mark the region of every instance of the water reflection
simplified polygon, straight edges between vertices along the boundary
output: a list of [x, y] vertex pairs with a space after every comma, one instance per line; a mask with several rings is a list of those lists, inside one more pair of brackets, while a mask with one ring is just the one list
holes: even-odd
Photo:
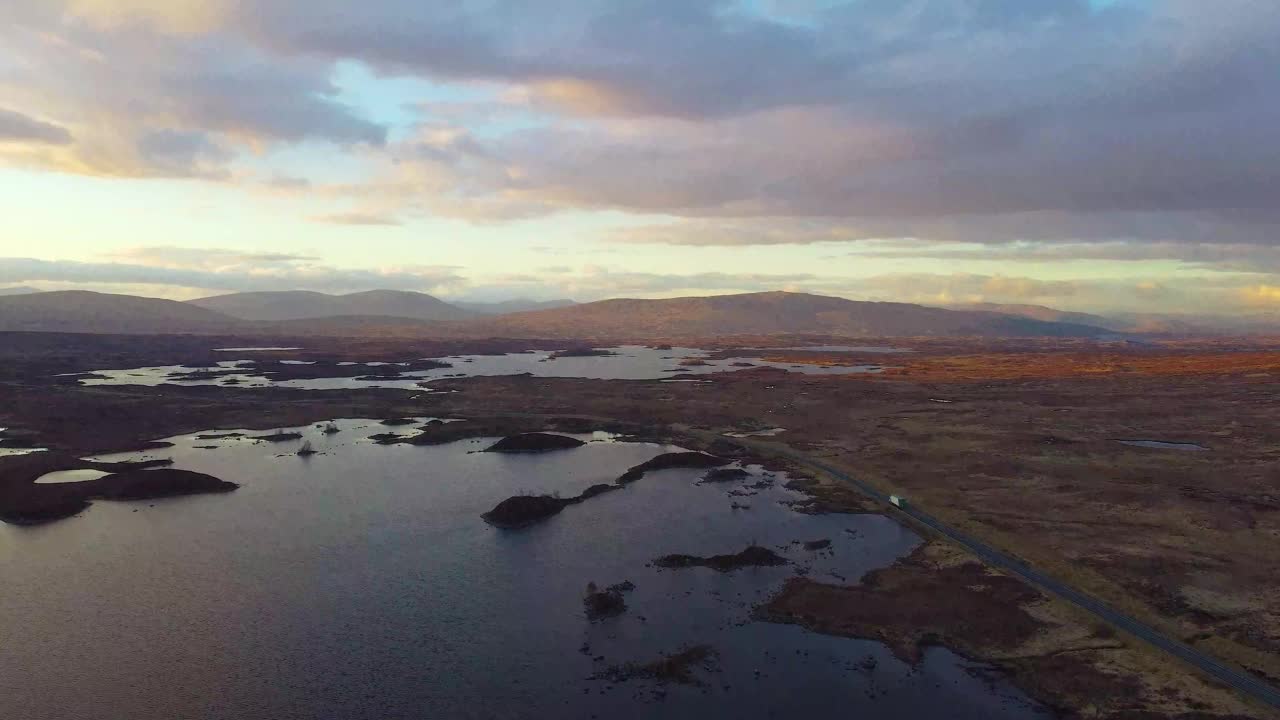
[[[1018, 693], [967, 672], [965, 661], [938, 649], [915, 669], [899, 663], [880, 645], [751, 621], [751, 608], [798, 570], [820, 579], [852, 581], [910, 551], [920, 540], [881, 515], [801, 515], [781, 503], [800, 497], [782, 487], [785, 478], [753, 466], [739, 483], [699, 483], [699, 471], [655, 471], [623, 490], [595, 497], [523, 532], [499, 532], [478, 518], [498, 501], [519, 492], [576, 494], [672, 447], [590, 436], [581, 448], [528, 457], [478, 453], [493, 437], [431, 447], [375, 445], [369, 437], [387, 429], [376, 421], [338, 420], [332, 433], [322, 424], [297, 429], [303, 439], [265, 444], [243, 437], [177, 437], [167, 451], [179, 466], [242, 483], [235, 493], [139, 503], [100, 502], [73, 520], [40, 527], [0, 526], [0, 560], [10, 592], [0, 593], [0, 711], [5, 717], [274, 718], [706, 717], [741, 716], [1027, 718], [1037, 713]], [[665, 687], [587, 679], [613, 664], [650, 659], [688, 643], [708, 643], [720, 653], [718, 672], [702, 675], [705, 687]], [[773, 548], [794, 564], [724, 574], [703, 568], [661, 571], [649, 562], [667, 553], [712, 554], [737, 551], [753, 542]], [[582, 592], [587, 582], [610, 583], [633, 581], [623, 616], [592, 624], [583, 615]], [[832, 550], [813, 553], [796, 541], [830, 538]], [[322, 453], [306, 460], [291, 454], [306, 440]]]

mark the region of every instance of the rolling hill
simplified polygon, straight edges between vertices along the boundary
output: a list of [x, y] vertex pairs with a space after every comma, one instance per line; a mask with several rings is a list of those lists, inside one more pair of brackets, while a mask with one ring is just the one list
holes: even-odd
[[83, 291], [54, 291], [0, 297], [0, 331], [25, 331], [148, 334], [217, 333], [243, 330], [246, 323], [226, 315], [185, 303], [161, 299]]
[[495, 316], [477, 316], [424, 294], [383, 291], [336, 296], [314, 293], [248, 293], [184, 302], [80, 291], [64, 291], [0, 297], [0, 330], [112, 333], [229, 333], [290, 336], [599, 338], [616, 340], [673, 337], [710, 337], [736, 335], [811, 334], [878, 337], [909, 336], [1062, 337], [1095, 337], [1110, 332], [1092, 325], [1047, 321], [986, 311], [957, 311], [902, 303], [862, 302], [808, 294], [777, 292], [651, 300], [620, 299]]
[[1105, 316], [1079, 312], [1064, 311], [1039, 305], [981, 303], [966, 305], [951, 305], [948, 309], [987, 311], [1042, 320], [1090, 325], [1100, 327], [1120, 333], [1175, 336], [1274, 335], [1280, 332], [1280, 321], [1272, 314], [1196, 315], [1169, 313], [1116, 311]]
[[238, 293], [191, 300], [187, 304], [218, 312], [236, 318], [253, 321], [288, 321], [350, 316], [410, 318], [415, 320], [446, 321], [461, 320], [473, 317], [475, 313], [459, 308], [427, 294], [407, 291], [374, 290], [342, 295], [334, 295], [309, 291], [285, 291]]
[[647, 300], [625, 299], [607, 300], [562, 308], [512, 314], [469, 322], [469, 330], [486, 334], [527, 337], [588, 337], [611, 338], [680, 337], [801, 333], [857, 336], [1012, 336], [1091, 337], [1108, 333], [1105, 329], [1089, 325], [1039, 320], [992, 312], [948, 310], [904, 303], [862, 302], [802, 293], [767, 292], [733, 295]]
[[991, 312], [1050, 322], [1062, 322], [1095, 326], [1109, 329], [1118, 330], [1125, 324], [1114, 319], [1094, 314], [1061, 310], [1046, 306], [1026, 304], [972, 303], [946, 306], [946, 309], [968, 311]]

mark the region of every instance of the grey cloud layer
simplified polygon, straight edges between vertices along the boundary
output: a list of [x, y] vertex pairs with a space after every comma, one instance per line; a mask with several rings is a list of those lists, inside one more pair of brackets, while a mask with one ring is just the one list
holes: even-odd
[[[388, 130], [341, 103], [331, 78], [335, 62], [355, 59], [383, 72], [450, 82], [484, 81], [518, 96], [494, 101], [499, 110], [537, 114], [545, 121], [503, 133], [471, 133], [466, 113], [432, 114], [415, 135], [384, 147], [385, 176], [373, 186], [345, 188], [352, 196], [378, 195], [399, 206], [379, 209], [380, 217], [407, 211], [493, 220], [579, 209], [606, 209], [741, 221], [701, 240], [688, 231], [656, 240], [677, 244], [781, 244], [789, 239], [760, 218], [839, 218], [850, 238], [906, 237], [973, 242], [1115, 240], [1276, 246], [1280, 230], [1280, 3], [1249, 0], [1121, 0], [1100, 6], [1087, 0], [892, 0], [764, 2], [762, 13], [732, 1], [557, 0], [550, 2], [423, 3], [416, 0], [366, 0], [356, 12], [347, 0], [19, 0], [0, 11], [0, 39], [32, 62], [0, 75], [20, 111], [54, 121], [82, 116], [108, 131], [82, 138], [76, 126], [75, 162], [92, 172], [222, 177], [246, 138], [269, 143], [314, 139], [382, 147]], [[791, 235], [801, 242], [835, 239], [818, 228]]]
[[[0, 68], [0, 91], [22, 107], [77, 128], [76, 132], [51, 137], [69, 145], [73, 133], [77, 144], [65, 153], [25, 157], [26, 161], [65, 170], [106, 175], [225, 178], [234, 156], [254, 143], [293, 142], [315, 138], [342, 144], [365, 143], [377, 146], [385, 142], [386, 130], [337, 100], [329, 64], [268, 54], [234, 35], [169, 35], [132, 21], [100, 27], [77, 18], [74, 9], [85, 7], [123, 13], [133, 2], [110, 3], [21, 0], [0, 7], [0, 41], [19, 62]], [[181, 0], [171, 5], [176, 8], [192, 5]], [[162, 8], [166, 5], [151, 3], [139, 7]], [[0, 136], [7, 124], [0, 115]]]
[[0, 142], [9, 141], [26, 141], [59, 145], [67, 144], [72, 141], [71, 135], [65, 128], [29, 117], [20, 113], [0, 108]]
[[[455, 198], [428, 200], [433, 211], [469, 215], [519, 215], [582, 207], [721, 217], [801, 216], [854, 218], [873, 236], [963, 236], [971, 240], [1117, 238], [1272, 244], [1280, 234], [1280, 72], [1280, 5], [1237, 0], [1206, 5], [1188, 0], [1119, 4], [1094, 12], [1083, 2], [964, 1], [886, 2], [847, 3], [815, 14], [812, 28], [735, 14], [723, 3], [609, 5], [574, 2], [549, 30], [547, 20], [498, 28], [466, 13], [454, 20], [474, 36], [465, 53], [410, 55], [374, 43], [375, 29], [405, 7], [398, 5], [347, 30], [332, 30], [348, 54], [366, 46], [366, 58], [440, 77], [480, 76], [520, 83], [579, 120], [483, 139], [467, 135], [463, 126], [445, 148], [435, 134], [393, 148], [397, 160], [416, 169], [405, 190], [463, 189]], [[288, 47], [335, 53], [339, 50], [294, 30]], [[546, 48], [545, 40], [573, 28], [570, 44]]]

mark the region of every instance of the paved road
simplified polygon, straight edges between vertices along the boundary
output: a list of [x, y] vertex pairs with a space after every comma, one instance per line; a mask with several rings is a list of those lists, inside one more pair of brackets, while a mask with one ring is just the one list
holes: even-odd
[[[1055, 579], [945, 523], [913, 506], [897, 509], [976, 555], [989, 564], [1016, 575], [1044, 590], [1058, 596], [1162, 650], [1191, 664], [1223, 683], [1273, 708], [1280, 709], [1280, 690], [1252, 675], [1235, 669], [1215, 658], [1164, 634], [1156, 629], [1118, 611], [1099, 600]], [[771, 444], [744, 442], [743, 445], [786, 456], [800, 464], [820, 470], [856, 488], [865, 494], [885, 504], [889, 503], [888, 495], [832, 466]]]

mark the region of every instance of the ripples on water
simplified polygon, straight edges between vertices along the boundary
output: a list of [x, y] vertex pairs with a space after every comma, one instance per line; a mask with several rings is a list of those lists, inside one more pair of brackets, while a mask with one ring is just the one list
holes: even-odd
[[[817, 635], [796, 627], [750, 621], [750, 610], [800, 567], [818, 580], [854, 582], [869, 569], [888, 565], [918, 544], [917, 536], [881, 515], [802, 515], [779, 503], [801, 497], [781, 487], [784, 478], [753, 467], [746, 482], [698, 485], [699, 470], [653, 472], [623, 490], [598, 496], [523, 531], [497, 531], [478, 516], [516, 492], [576, 494], [672, 447], [615, 441], [602, 435], [578, 449], [533, 456], [478, 454], [493, 438], [429, 447], [374, 445], [367, 436], [387, 429], [374, 421], [338, 420], [338, 434], [324, 435], [320, 425], [300, 429], [321, 454], [304, 460], [292, 454], [299, 444], [172, 437], [175, 465], [243, 483], [236, 493], [137, 503], [98, 502], [79, 517], [40, 527], [0, 526], [0, 560], [6, 586], [0, 597], [0, 716], [17, 718], [310, 718], [795, 717], [1025, 718], [1039, 715], [1017, 692], [967, 671], [965, 661], [936, 648], [917, 669], [902, 664], [877, 643]], [[720, 653], [719, 672], [701, 673], [705, 688], [588, 679], [612, 664], [649, 661], [688, 644], [710, 644]], [[704, 568], [661, 570], [647, 564], [665, 553], [734, 553], [752, 542], [775, 548], [796, 565], [723, 574]], [[602, 585], [635, 582], [625, 615], [593, 624], [584, 617], [581, 597], [588, 581]], [[796, 541], [831, 538], [832, 553], [807, 552]]]
[[[876, 365], [821, 366], [817, 365], [769, 362], [756, 358], [731, 358], [720, 360], [707, 360], [708, 352], [698, 348], [677, 348], [661, 350], [640, 346], [610, 348], [617, 354], [611, 356], [551, 358], [551, 351], [536, 351], [498, 355], [464, 355], [441, 357], [441, 361], [450, 363], [453, 367], [405, 372], [400, 379], [380, 380], [362, 380], [355, 378], [294, 379], [276, 382], [264, 377], [233, 374], [202, 380], [181, 380], [182, 385], [220, 385], [233, 378], [237, 387], [258, 387], [273, 386], [309, 389], [390, 388], [414, 389], [418, 383], [447, 378], [528, 374], [539, 377], [560, 377], [639, 380], [668, 378], [674, 375], [703, 375], [749, 369], [732, 365], [736, 363], [750, 363], [752, 367], [769, 367], [807, 374], [879, 373], [884, 367]], [[155, 385], [174, 381], [170, 375], [198, 372], [193, 368], [176, 365], [118, 370], [93, 371], [102, 378], [86, 378], [80, 382], [87, 385]], [[250, 360], [217, 362], [216, 368], [226, 370], [245, 366]], [[686, 359], [701, 360], [705, 365], [682, 366], [680, 362]], [[395, 365], [390, 363], [370, 362], [369, 366]]]

